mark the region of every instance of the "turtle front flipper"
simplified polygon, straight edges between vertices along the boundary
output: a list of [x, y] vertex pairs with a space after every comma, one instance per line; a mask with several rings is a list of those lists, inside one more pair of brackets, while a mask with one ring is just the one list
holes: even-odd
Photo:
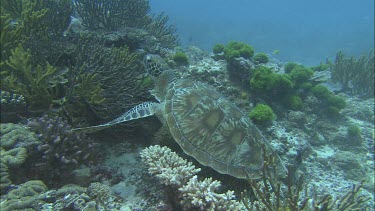
[[158, 109], [160, 104], [159, 103], [149, 102], [144, 102], [134, 107], [119, 117], [107, 123], [99, 125], [87, 127], [79, 128], [72, 129], [73, 132], [77, 132], [90, 133], [98, 131], [112, 126], [113, 125], [129, 121], [136, 119], [142, 118], [154, 115]]

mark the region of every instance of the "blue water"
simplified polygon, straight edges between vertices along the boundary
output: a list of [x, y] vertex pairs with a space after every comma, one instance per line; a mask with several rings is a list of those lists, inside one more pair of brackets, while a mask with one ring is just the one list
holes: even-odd
[[209, 52], [216, 43], [226, 43], [232, 40], [243, 41], [253, 46], [257, 52], [272, 53], [275, 49], [280, 51], [276, 58], [286, 61], [300, 62], [309, 65], [315, 65], [327, 58], [334, 59], [336, 52], [343, 49], [346, 54], [357, 56], [363, 54], [367, 54], [374, 45], [374, 0], [316, 0], [312, 1], [300, 0], [286, 0], [282, 1], [272, 0], [183, 0], [150, 0], [151, 10], [154, 13], [165, 11], [170, 18], [170, 22], [176, 26], [181, 39], [182, 46], [195, 45]]

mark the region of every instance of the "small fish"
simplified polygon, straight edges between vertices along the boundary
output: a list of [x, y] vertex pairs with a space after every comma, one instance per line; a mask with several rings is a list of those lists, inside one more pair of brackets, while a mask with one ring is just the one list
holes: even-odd
[[280, 50], [275, 50], [271, 53], [274, 55], [278, 55], [280, 52]]

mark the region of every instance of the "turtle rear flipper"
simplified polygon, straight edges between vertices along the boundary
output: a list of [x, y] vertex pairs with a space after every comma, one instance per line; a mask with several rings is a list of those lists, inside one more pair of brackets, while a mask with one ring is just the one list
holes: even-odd
[[149, 102], [144, 102], [134, 107], [119, 117], [107, 123], [99, 125], [87, 127], [79, 128], [72, 129], [73, 132], [92, 133], [112, 126], [120, 123], [130, 121], [136, 119], [142, 118], [154, 115], [156, 112], [159, 106], [158, 107], [159, 103]]

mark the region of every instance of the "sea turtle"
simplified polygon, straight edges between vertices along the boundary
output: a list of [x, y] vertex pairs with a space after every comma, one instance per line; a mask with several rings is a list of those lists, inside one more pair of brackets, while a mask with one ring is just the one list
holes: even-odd
[[[105, 124], [83, 128], [77, 128], [75, 131], [91, 132], [123, 122], [154, 115], [155, 114], [168, 128], [173, 137], [185, 153], [193, 157], [201, 164], [212, 168], [218, 172], [224, 174], [228, 174], [238, 178], [260, 178], [262, 173], [262, 168], [264, 156], [262, 154], [262, 148], [268, 153], [273, 152], [272, 147], [246, 114], [241, 111], [237, 106], [215, 90], [214, 88], [204, 83], [192, 80], [178, 78], [159, 55], [149, 54], [144, 57], [144, 64], [148, 73], [155, 83], [155, 87], [150, 92], [160, 103], [148, 102], [141, 103], [119, 117]], [[277, 163], [281, 165], [281, 171], [286, 172], [285, 168], [277, 154]]]

